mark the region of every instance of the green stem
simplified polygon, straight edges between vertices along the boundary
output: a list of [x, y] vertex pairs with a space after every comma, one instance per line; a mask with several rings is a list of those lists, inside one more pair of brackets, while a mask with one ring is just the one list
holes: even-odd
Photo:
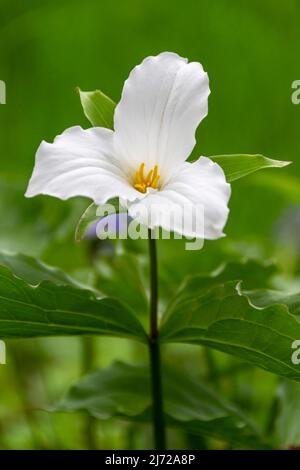
[[[89, 336], [84, 336], [81, 338], [82, 352], [82, 375], [86, 375], [88, 373], [93, 369], [95, 356], [95, 345], [94, 338]], [[96, 421], [93, 416], [87, 415], [84, 420], [84, 426], [83, 433], [85, 441], [85, 444], [88, 450], [96, 450], [98, 447], [97, 443], [96, 428]]]
[[151, 370], [152, 401], [153, 415], [153, 426], [155, 446], [156, 450], [166, 450], [166, 443], [165, 426], [163, 408], [162, 382], [161, 373], [160, 348], [158, 340], [159, 333], [158, 328], [158, 286], [157, 263], [156, 241], [153, 237], [150, 229], [148, 232], [150, 262], [150, 325], [149, 346]]

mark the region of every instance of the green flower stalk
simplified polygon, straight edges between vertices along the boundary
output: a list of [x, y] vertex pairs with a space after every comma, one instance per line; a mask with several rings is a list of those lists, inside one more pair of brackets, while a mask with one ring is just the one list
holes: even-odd
[[159, 342], [158, 317], [158, 278], [157, 259], [156, 240], [152, 236], [151, 230], [149, 230], [149, 247], [150, 269], [150, 322], [149, 345], [151, 372], [152, 395], [153, 413], [153, 424], [155, 448], [159, 450], [163, 450], [166, 449], [166, 438], [163, 405], [163, 396], [161, 371], [160, 348]]

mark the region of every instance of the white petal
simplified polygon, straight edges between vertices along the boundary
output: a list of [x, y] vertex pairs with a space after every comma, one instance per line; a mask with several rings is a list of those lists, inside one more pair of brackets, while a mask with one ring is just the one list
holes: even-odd
[[194, 62], [190, 63], [176, 54], [167, 52], [154, 57], [148, 57], [138, 66], [133, 69], [124, 85], [121, 101], [116, 107], [114, 120], [116, 152], [120, 159], [132, 172], [137, 170], [140, 163], [145, 162], [146, 170], [150, 170], [155, 164], [159, 164], [160, 182], [165, 182], [171, 173], [178, 169], [190, 154], [195, 144], [195, 131], [200, 122], [207, 115], [209, 88], [208, 78], [200, 63]]
[[123, 171], [113, 156], [113, 132], [103, 128], [92, 128], [84, 131], [79, 125], [67, 130], [55, 138], [53, 144], [43, 141], [37, 151], [35, 165], [26, 193], [26, 197], [32, 197], [38, 194], [44, 194], [57, 197], [61, 199], [66, 199], [76, 196], [85, 196], [93, 199], [95, 203], [102, 204], [112, 197], [119, 196], [133, 201], [142, 194], [135, 190], [128, 182]]
[[[129, 205], [129, 213], [131, 217], [135, 218], [141, 223], [153, 228], [160, 226], [166, 230], [173, 231], [186, 236], [196, 237], [208, 239], [216, 239], [224, 236], [223, 229], [227, 221], [229, 210], [227, 206], [230, 196], [231, 190], [230, 186], [226, 181], [222, 168], [208, 158], [202, 157], [194, 163], [185, 163], [180, 171], [167, 183], [162, 190], [150, 193], [138, 202], [134, 202]], [[183, 212], [179, 209], [182, 208], [190, 214], [194, 210], [203, 208], [204, 214], [204, 226], [195, 228], [194, 223], [187, 223], [183, 219]], [[182, 215], [182, 217], [173, 217], [174, 213]]]

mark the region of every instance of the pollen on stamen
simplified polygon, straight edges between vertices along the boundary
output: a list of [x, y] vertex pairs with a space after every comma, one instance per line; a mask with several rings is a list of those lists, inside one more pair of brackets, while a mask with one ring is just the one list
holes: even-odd
[[135, 175], [134, 186], [137, 190], [143, 193], [147, 192], [147, 188], [157, 189], [158, 182], [160, 177], [160, 175], [158, 175], [158, 167], [156, 164], [153, 169], [151, 169], [145, 177], [144, 173], [145, 163], [141, 163], [138, 170]]

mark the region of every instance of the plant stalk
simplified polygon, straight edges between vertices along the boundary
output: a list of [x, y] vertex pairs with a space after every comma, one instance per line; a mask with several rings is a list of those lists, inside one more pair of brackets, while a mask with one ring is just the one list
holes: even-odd
[[[82, 352], [82, 368], [81, 366], [83, 376], [87, 374], [92, 370], [94, 365], [95, 351], [95, 345], [94, 338], [90, 336], [84, 336], [81, 338]], [[85, 440], [85, 444], [88, 450], [97, 450], [98, 446], [96, 432], [96, 420], [93, 416], [87, 415], [84, 420], [84, 426], [83, 433]]]
[[163, 407], [163, 396], [161, 371], [160, 348], [158, 340], [159, 335], [158, 326], [158, 278], [157, 259], [156, 240], [151, 236], [152, 234], [151, 230], [148, 231], [150, 266], [150, 324], [149, 345], [151, 372], [152, 401], [153, 415], [153, 426], [155, 449], [158, 450], [166, 450], [166, 437]]

